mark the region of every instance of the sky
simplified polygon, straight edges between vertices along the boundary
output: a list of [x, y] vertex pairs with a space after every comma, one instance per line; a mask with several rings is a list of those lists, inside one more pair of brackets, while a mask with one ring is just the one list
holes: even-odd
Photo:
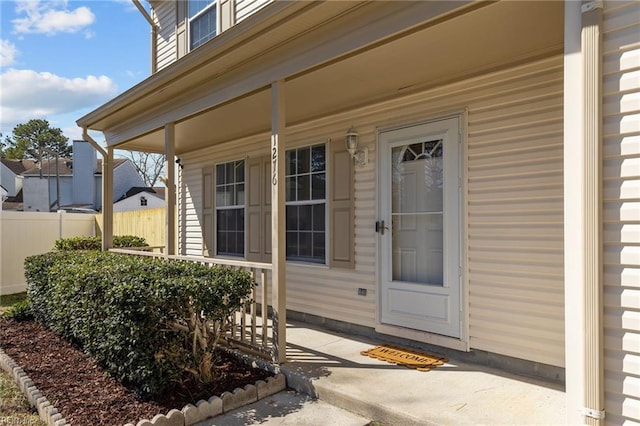
[[[82, 139], [80, 128], [75, 124], [76, 120], [148, 77], [150, 73], [150, 26], [131, 0], [99, 0], [87, 1], [65, 0], [0, 0], [0, 131], [4, 137], [10, 136], [15, 125], [37, 118], [49, 120], [50, 126], [60, 128], [69, 140]], [[100, 144], [104, 139], [101, 133], [90, 133]], [[147, 1], [140, 2], [148, 8]]]

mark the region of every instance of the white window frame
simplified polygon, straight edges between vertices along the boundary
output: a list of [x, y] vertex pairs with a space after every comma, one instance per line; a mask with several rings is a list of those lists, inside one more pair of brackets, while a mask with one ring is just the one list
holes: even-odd
[[[214, 179], [213, 186], [214, 221], [214, 250], [215, 256], [235, 258], [246, 258], [247, 246], [247, 223], [246, 219], [247, 197], [247, 160], [244, 158], [215, 163], [213, 170]], [[218, 212], [226, 210], [243, 210], [243, 225], [242, 229], [243, 237], [243, 248], [242, 253], [235, 254], [225, 253], [220, 253], [218, 245]], [[244, 171], [242, 185], [244, 186], [243, 197], [243, 203], [226, 206], [220, 206], [218, 202], [218, 194], [217, 190], [219, 186], [226, 186], [230, 185], [229, 183], [219, 184], [218, 179], [218, 166], [238, 163], [242, 161]], [[233, 186], [240, 184], [235, 181], [235, 172]]]
[[[330, 178], [329, 173], [330, 169], [328, 165], [329, 161], [329, 149], [328, 142], [324, 142], [315, 143], [293, 147], [286, 150], [284, 159], [288, 159], [288, 154], [292, 151], [298, 151], [306, 149], [312, 150], [315, 147], [323, 146], [325, 154], [325, 162], [323, 171], [325, 178], [324, 199], [315, 199], [287, 201], [288, 188], [285, 195], [285, 209], [289, 206], [312, 206], [320, 204], [324, 204], [324, 257], [322, 261], [316, 261], [312, 258], [290, 257], [286, 255], [286, 262], [305, 263], [315, 265], [328, 265], [329, 235], [330, 235], [329, 224], [329, 213], [328, 209], [329, 199], [328, 195]], [[308, 174], [310, 177], [310, 185], [309, 190], [312, 194], [313, 189], [312, 182], [313, 173], [310, 168]], [[288, 177], [306, 175], [307, 173], [301, 174], [296, 173], [285, 173], [285, 182]], [[285, 237], [288, 235], [289, 231], [285, 223]], [[285, 239], [285, 247], [288, 246]], [[286, 223], [286, 210], [285, 212], [285, 221]]]
[[[196, 49], [201, 46], [209, 40], [217, 36], [220, 32], [220, 17], [219, 0], [214, 0], [213, 2], [197, 13], [193, 17], [189, 16], [190, 14], [189, 7], [192, 0], [188, 0], [187, 11], [187, 16], [188, 20], [187, 24], [188, 40], [189, 51], [192, 51]], [[194, 47], [192, 37], [193, 35], [191, 30], [193, 21], [194, 21], [201, 17], [210, 11], [213, 8], [215, 8], [215, 14], [216, 30], [212, 37]]]

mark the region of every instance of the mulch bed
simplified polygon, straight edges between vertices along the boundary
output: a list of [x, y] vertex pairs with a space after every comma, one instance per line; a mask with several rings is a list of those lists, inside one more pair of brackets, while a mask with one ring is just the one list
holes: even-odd
[[232, 355], [222, 352], [222, 361], [216, 368], [216, 380], [205, 389], [200, 389], [193, 383], [186, 383], [175, 387], [172, 393], [158, 397], [151, 401], [142, 401], [133, 392], [105, 373], [93, 359], [40, 324], [29, 321], [21, 322], [0, 318], [0, 348], [18, 364], [22, 367], [36, 386], [59, 411], [69, 423], [80, 425], [123, 425], [127, 423], [135, 424], [143, 418], [151, 419], [158, 413], [166, 414], [172, 408], [180, 409], [190, 403], [194, 404], [201, 399], [207, 399], [212, 396], [265, 379], [273, 374], [260, 369], [250, 367]]

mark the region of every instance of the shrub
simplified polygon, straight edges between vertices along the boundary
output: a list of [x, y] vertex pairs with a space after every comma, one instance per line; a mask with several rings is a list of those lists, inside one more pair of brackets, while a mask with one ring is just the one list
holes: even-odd
[[157, 258], [133, 256], [91, 250], [76, 252], [64, 251], [52, 252], [27, 258], [25, 268], [28, 284], [28, 293], [34, 317], [67, 339], [76, 343], [96, 359], [112, 375], [123, 382], [132, 386], [144, 397], [164, 392], [187, 371], [206, 383], [211, 377], [212, 352], [220, 336], [229, 327], [231, 315], [248, 299], [255, 284], [250, 274], [244, 271]]
[[[102, 247], [102, 242], [101, 237], [74, 237], [72, 238], [68, 238], [60, 239], [55, 242], [55, 249], [60, 251], [77, 250], [100, 250]], [[145, 239], [141, 237], [129, 235], [122, 236], [113, 236], [113, 244], [114, 248], [141, 247], [147, 247], [148, 245]]]
[[14, 319], [17, 321], [22, 321], [29, 320], [33, 319], [33, 317], [30, 304], [27, 299], [14, 304], [5, 310], [3, 316]]

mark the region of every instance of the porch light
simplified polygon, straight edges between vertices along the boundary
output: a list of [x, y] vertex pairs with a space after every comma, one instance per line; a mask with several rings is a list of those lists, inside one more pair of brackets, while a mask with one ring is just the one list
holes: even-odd
[[368, 149], [366, 146], [364, 149], [358, 150], [358, 145], [359, 135], [355, 130], [352, 125], [347, 132], [345, 138], [347, 150], [357, 166], [365, 166], [368, 162]]

